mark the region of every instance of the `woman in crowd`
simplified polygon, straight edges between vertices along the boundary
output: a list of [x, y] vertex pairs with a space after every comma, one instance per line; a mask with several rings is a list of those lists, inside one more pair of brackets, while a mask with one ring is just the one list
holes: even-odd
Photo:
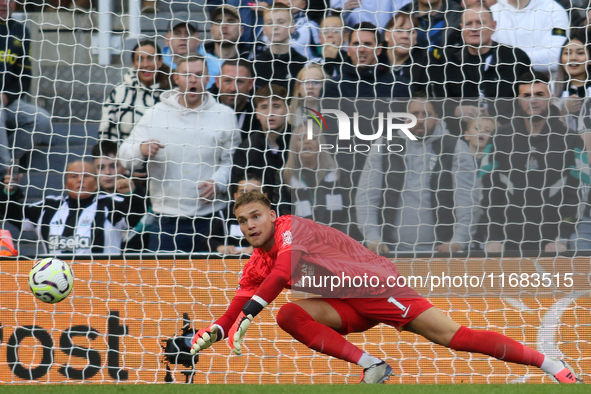
[[170, 89], [170, 70], [163, 62], [160, 47], [153, 41], [145, 40], [138, 43], [134, 48], [132, 54], [132, 70], [124, 76], [123, 82], [115, 87], [104, 104], [101, 122], [99, 129], [99, 138], [113, 140], [120, 142], [128, 137], [132, 129], [142, 117], [146, 110], [159, 102], [161, 92]]
[[[566, 41], [562, 48], [559, 63], [558, 75], [556, 80], [553, 84], [553, 93], [558, 99], [554, 102], [561, 110], [562, 115], [566, 118], [568, 127], [573, 130], [577, 131], [586, 128], [582, 118], [582, 124], [579, 124], [579, 117], [586, 98], [591, 96], [591, 80], [589, 77], [589, 51], [581, 37], [576, 36]], [[582, 110], [589, 116], [588, 108]]]
[[[338, 229], [343, 232], [349, 234], [349, 228], [356, 230], [356, 226], [351, 223], [355, 222], [350, 216], [349, 190], [340, 187], [338, 167], [335, 160], [329, 152], [320, 150], [321, 145], [325, 143], [324, 138], [319, 132], [318, 127], [314, 126], [314, 133], [309, 140], [306, 126], [300, 126], [292, 138], [287, 162], [282, 172], [282, 201], [291, 201], [291, 212], [282, 212], [283, 214], [290, 213], [297, 216], [311, 219]], [[285, 204], [281, 204], [281, 208], [285, 208]]]
[[307, 65], [298, 73], [294, 86], [295, 97], [291, 99], [290, 110], [290, 124], [293, 130], [303, 124], [306, 118], [306, 112], [309, 112], [304, 108], [310, 108], [317, 111], [319, 110], [319, 102], [322, 96], [324, 83], [328, 78], [321, 65], [312, 63]]
[[393, 72], [398, 79], [405, 79], [410, 81], [413, 91], [426, 91], [428, 82], [427, 70], [429, 59], [426, 49], [416, 47], [417, 32], [413, 18], [407, 13], [399, 12], [390, 20], [386, 26], [385, 33], [385, 40], [387, 44], [387, 55]]

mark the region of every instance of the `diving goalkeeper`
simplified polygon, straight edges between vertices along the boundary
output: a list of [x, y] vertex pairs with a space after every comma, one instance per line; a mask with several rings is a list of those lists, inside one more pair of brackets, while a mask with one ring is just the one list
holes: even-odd
[[[383, 383], [394, 371], [385, 361], [370, 355], [346, 340], [343, 335], [355, 332], [363, 332], [380, 323], [421, 335], [433, 342], [456, 350], [482, 353], [507, 362], [537, 366], [561, 383], [583, 382], [570, 366], [563, 361], [546, 356], [503, 335], [491, 331], [473, 330], [456, 323], [409, 287], [367, 286], [363, 288], [342, 287], [327, 293], [320, 292], [323, 297], [304, 299], [282, 305], [276, 318], [278, 325], [297, 340], [314, 350], [359, 365], [363, 370], [361, 383]], [[379, 277], [385, 283], [386, 277], [398, 277], [396, 266], [388, 259], [372, 252], [342, 232], [309, 220], [287, 215], [277, 218], [267, 197], [258, 192], [249, 192], [239, 197], [233, 208], [245, 238], [255, 249], [244, 269], [236, 294], [225, 314], [208, 327], [197, 332], [192, 341], [192, 355], [227, 337], [234, 354], [242, 354], [242, 341], [252, 320], [286, 288], [303, 286], [302, 274], [323, 277], [327, 275], [363, 276], [369, 274]]]

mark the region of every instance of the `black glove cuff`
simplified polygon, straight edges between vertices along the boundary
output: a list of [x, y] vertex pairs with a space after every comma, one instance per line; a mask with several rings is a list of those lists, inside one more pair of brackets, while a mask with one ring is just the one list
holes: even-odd
[[254, 317], [260, 313], [264, 308], [264, 306], [260, 304], [260, 303], [256, 301], [251, 299], [251, 300], [247, 301], [242, 310], [246, 316], [250, 315]]

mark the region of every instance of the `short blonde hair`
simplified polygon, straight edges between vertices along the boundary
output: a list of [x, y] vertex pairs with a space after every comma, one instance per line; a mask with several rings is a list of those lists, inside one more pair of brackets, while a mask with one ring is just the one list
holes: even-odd
[[488, 116], [482, 116], [475, 118], [471, 118], [466, 124], [467, 129], [474, 127], [479, 120], [482, 120], [490, 122], [494, 127], [496, 130], [497, 124], [496, 120], [492, 117]]
[[258, 191], [252, 191], [254, 192], [249, 192], [242, 194], [244, 195], [239, 196], [234, 205], [234, 213], [239, 208], [244, 205], [251, 203], [259, 203], [270, 209], [271, 209], [271, 203], [267, 196]]

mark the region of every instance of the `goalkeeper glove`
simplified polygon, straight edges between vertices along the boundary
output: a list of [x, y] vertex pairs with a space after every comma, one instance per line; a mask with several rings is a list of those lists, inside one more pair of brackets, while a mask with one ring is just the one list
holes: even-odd
[[208, 327], [204, 329], [200, 329], [195, 335], [192, 341], [191, 355], [194, 355], [198, 352], [205, 349], [209, 347], [214, 343], [221, 339], [223, 335], [221, 327], [217, 324], [213, 324]]
[[251, 314], [247, 315], [242, 311], [230, 330], [228, 337], [229, 342], [231, 347], [233, 351], [236, 355], [240, 355], [242, 352], [241, 345], [241, 341], [250, 325], [251, 321], [253, 320], [253, 316]]

